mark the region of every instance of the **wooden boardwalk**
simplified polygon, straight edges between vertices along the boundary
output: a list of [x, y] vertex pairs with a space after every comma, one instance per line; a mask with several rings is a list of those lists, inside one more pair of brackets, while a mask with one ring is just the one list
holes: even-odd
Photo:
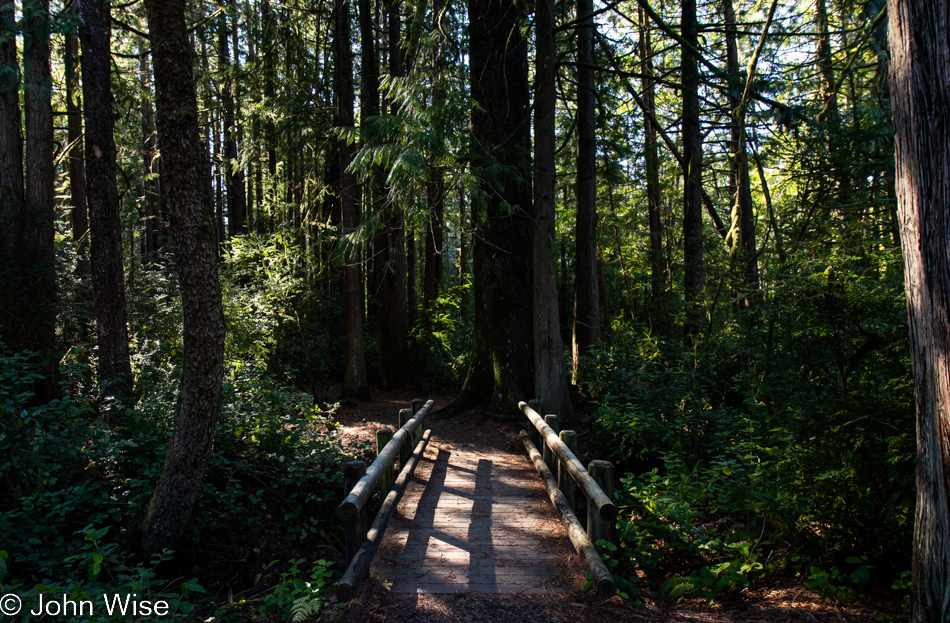
[[[372, 576], [393, 594], [446, 594], [463, 593], [486, 594], [537, 594], [562, 592], [565, 584], [575, 582], [574, 574], [579, 573], [574, 552], [534, 467], [526, 456], [471, 443], [451, 443], [434, 436], [391, 522], [380, 552], [371, 569]], [[575, 564], [563, 566], [573, 554]]]

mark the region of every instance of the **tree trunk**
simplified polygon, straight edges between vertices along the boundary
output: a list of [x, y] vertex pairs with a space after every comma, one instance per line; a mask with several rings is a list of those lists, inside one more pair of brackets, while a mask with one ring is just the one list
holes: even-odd
[[164, 175], [183, 306], [183, 360], [182, 381], [176, 421], [161, 475], [149, 503], [143, 525], [143, 549], [150, 554], [175, 545], [184, 532], [197, 499], [211, 453], [215, 428], [219, 412], [223, 373], [225, 328], [218, 272], [217, 247], [213, 211], [205, 180], [210, 175], [206, 146], [201, 139], [192, 58], [185, 19], [185, 0], [146, 0], [155, 79], [158, 137]]
[[[270, 189], [269, 195], [273, 198], [276, 194], [277, 188], [277, 155], [276, 151], [277, 139], [275, 126], [272, 119], [269, 115], [266, 119], [265, 137], [267, 148], [269, 181]], [[273, 46], [269, 46], [263, 55], [264, 77], [264, 88], [265, 102], [269, 109], [276, 108], [275, 95], [275, 74], [273, 58], [274, 54]], [[263, 41], [272, 41], [276, 36], [276, 26], [269, 0], [262, 0]]]
[[19, 93], [19, 63], [17, 50], [15, 4], [11, 2], [0, 8], [0, 281], [5, 285], [0, 290], [0, 339], [14, 351], [29, 347], [24, 338], [24, 317], [20, 313], [25, 302], [23, 295], [23, 259], [20, 255], [22, 244], [24, 212], [23, 141], [21, 131], [21, 115]]
[[26, 5], [24, 12], [30, 14], [24, 34], [25, 131], [26, 135], [25, 158], [25, 205], [19, 227], [21, 245], [17, 255], [22, 267], [22, 308], [13, 312], [19, 319], [21, 340], [12, 342], [13, 347], [30, 348], [42, 354], [47, 373], [52, 374], [57, 367], [52, 352], [54, 344], [56, 311], [56, 285], [54, 247], [54, 182], [53, 127], [51, 97], [49, 0], [38, 0]]
[[[356, 245], [345, 243], [343, 276], [346, 347], [344, 377], [340, 399], [353, 398], [368, 400], [370, 396], [365, 364], [362, 328], [362, 283], [359, 252]], [[350, 25], [349, 4], [348, 0], [335, 0], [334, 73], [334, 88], [336, 100], [334, 127], [352, 129], [354, 122], [353, 104], [354, 100], [352, 51], [350, 41]], [[339, 192], [343, 232], [345, 236], [356, 230], [360, 223], [360, 213], [355, 176], [348, 169], [352, 160], [353, 147], [345, 141], [336, 140], [340, 163], [339, 182]]]
[[[399, 206], [383, 186], [381, 174], [374, 170], [371, 188], [375, 210], [381, 220], [374, 242], [374, 263], [376, 312], [382, 389], [391, 390], [405, 383], [408, 379], [407, 334], [405, 231]], [[379, 92], [379, 70], [371, 2], [367, 0], [359, 0], [363, 60], [365, 88], [367, 114], [382, 114]], [[399, 44], [400, 31], [397, 6], [387, 4], [390, 17], [389, 71], [394, 76], [401, 75], [401, 49]], [[377, 130], [374, 126], [370, 137], [375, 141]]]
[[[83, 153], [83, 134], [82, 111], [79, 98], [79, 46], [78, 35], [73, 29], [64, 34], [65, 44], [65, 68], [67, 127], [67, 135], [70, 146], [68, 162], [70, 193], [70, 219], [73, 242], [76, 246], [77, 263], [76, 273], [80, 278], [89, 274], [89, 261], [87, 257], [88, 241], [87, 235], [89, 226], [86, 199], [85, 171]], [[69, 10], [75, 11], [74, 3]]]
[[[699, 301], [705, 282], [703, 259], [702, 218], [702, 142], [698, 88], [699, 76], [697, 59], [685, 47], [682, 51], [683, 114], [682, 131], [684, 166], [684, 213], [683, 236], [684, 258], [684, 289], [686, 308], [686, 320], [685, 327], [687, 340], [691, 340], [699, 331]], [[682, 0], [682, 38], [695, 49], [698, 49], [698, 32], [696, 0]]]
[[[471, 97], [479, 105], [472, 111], [471, 122], [473, 140], [472, 169], [479, 177], [480, 190], [470, 203], [478, 226], [474, 234], [474, 257], [475, 317], [472, 363], [459, 397], [451, 407], [456, 413], [478, 403], [491, 411], [517, 412], [517, 402], [534, 396], [533, 345], [531, 335], [524, 330], [533, 323], [531, 250], [532, 240], [530, 170], [530, 127], [528, 87], [527, 45], [521, 34], [522, 7], [507, 0], [469, 0]], [[501, 165], [511, 172], [504, 176], [487, 176], [484, 171]]]
[[459, 240], [459, 255], [458, 286], [461, 288], [460, 301], [461, 318], [465, 318], [468, 310], [470, 298], [470, 288], [466, 287], [469, 282], [469, 271], [468, 267], [469, 261], [469, 247], [466, 242], [466, 230], [468, 225], [466, 219], [465, 188], [464, 184], [459, 186], [459, 220], [458, 224]]
[[146, 222], [145, 226], [146, 242], [146, 253], [151, 256], [160, 248], [159, 235], [161, 227], [161, 219], [158, 206], [158, 182], [155, 170], [155, 164], [157, 153], [153, 108], [153, 99], [151, 95], [151, 71], [149, 64], [144, 42], [140, 40], [140, 49], [143, 53], [140, 59], [140, 84], [143, 95], [141, 103], [142, 124], [142, 151], [144, 186], [143, 202], [145, 206]]
[[240, 156], [239, 147], [243, 142], [243, 127], [240, 122], [241, 112], [241, 93], [236, 78], [241, 72], [239, 37], [240, 24], [237, 6], [234, 0], [230, 0], [229, 4], [230, 18], [234, 26], [231, 32], [232, 40], [233, 58], [231, 76], [231, 91], [234, 114], [234, 120], [232, 124], [232, 139], [234, 143], [233, 151], [235, 160], [232, 181], [234, 189], [234, 206], [235, 220], [240, 222], [236, 225], [236, 233], [248, 233], [249, 221], [248, 204], [245, 169]]
[[[0, 255], [3, 259], [5, 268], [13, 258], [12, 251], [20, 235], [19, 216], [24, 200], [22, 121], [19, 94], [19, 61], [17, 49], [15, 3], [11, 2], [0, 7]], [[0, 311], [0, 324], [7, 330], [12, 326], [5, 313]], [[12, 290], [6, 289], [5, 293], [0, 295], [0, 299], [5, 301]], [[0, 309], [9, 309], [8, 304], [4, 302]], [[10, 285], [5, 278], [3, 284]], [[8, 346], [13, 346], [8, 340]]]
[[[15, 3], [11, 2], [0, 7], [0, 254], [6, 261], [10, 259], [10, 253], [20, 234], [19, 215], [24, 199], [22, 120], [19, 95], [20, 79], [19, 63], [16, 34], [18, 29], [16, 22]], [[8, 322], [2, 322], [4, 326], [9, 327]]]
[[540, 399], [546, 413], [557, 413], [563, 426], [574, 426], [575, 414], [571, 402], [565, 374], [564, 352], [559, 323], [555, 241], [556, 193], [556, 98], [557, 58], [555, 28], [555, 0], [540, 0], [536, 6], [535, 22], [536, 34], [535, 111], [534, 128], [535, 150], [533, 260], [534, 265], [533, 318], [535, 398]]
[[822, 105], [827, 107], [826, 117], [837, 118], [837, 95], [834, 88], [835, 83], [831, 42], [828, 19], [826, 0], [816, 0], [816, 25], [818, 33], [818, 39], [816, 52], [818, 65], [821, 76], [820, 95]]
[[744, 283], [741, 307], [751, 307], [753, 294], [759, 287], [755, 232], [755, 220], [749, 172], [749, 166], [744, 127], [744, 112], [739, 111], [744, 86], [740, 70], [737, 47], [736, 18], [732, 0], [723, 0], [723, 6], [726, 30], [727, 70], [729, 79], [728, 102], [733, 118], [731, 126], [730, 165], [730, 199], [732, 207], [732, 216], [730, 257], [734, 263], [739, 264]]
[[573, 344], [573, 367], [576, 380], [580, 357], [587, 355], [597, 341], [600, 325], [597, 275], [596, 146], [595, 132], [596, 120], [596, 100], [593, 52], [594, 29], [593, 0], [577, 0], [576, 6], [578, 58], [577, 79], [577, 149], [575, 285]]
[[913, 584], [911, 592], [911, 620], [915, 623], [945, 623], [950, 620], [950, 321], [950, 261], [947, 250], [950, 239], [950, 23], [950, 0], [892, 0], [888, 1], [891, 104], [894, 118], [898, 208], [904, 259], [910, 342], [917, 410], [917, 497], [913, 551]]
[[418, 291], [417, 264], [418, 256], [415, 231], [405, 222], [405, 237], [407, 248], [406, 254], [407, 256], [407, 291], [408, 325], [410, 329], [414, 326], [416, 322]]
[[[431, 160], [427, 188], [429, 215], [425, 241], [425, 269], [423, 287], [424, 308], [430, 313], [439, 295], [444, 275], [444, 268], [445, 180], [445, 174], [439, 163], [444, 151], [444, 135], [437, 122], [432, 129], [433, 134]], [[433, 22], [433, 31], [440, 34], [432, 48], [432, 108], [437, 111], [442, 110], [445, 105], [445, 92], [441, 74], [442, 66], [442, 39], [437, 22], [442, 9], [442, 0], [433, 0], [432, 8]], [[419, 6], [424, 9], [426, 2], [421, 0]]]
[[225, 172], [225, 183], [228, 226], [227, 227], [228, 238], [244, 232], [243, 175], [239, 174], [239, 163], [237, 157], [237, 129], [235, 120], [234, 71], [231, 63], [229, 45], [231, 34], [229, 28], [227, 12], [221, 12], [218, 37], [218, 54], [219, 72], [223, 73], [222, 82], [224, 149], [224, 159], [222, 165]]
[[[374, 213], [379, 217], [379, 227], [373, 242], [373, 290], [376, 307], [376, 323], [379, 354], [380, 383], [384, 389], [391, 390], [405, 382], [408, 367], [406, 359], [406, 261], [398, 212], [384, 191], [382, 173], [375, 166], [369, 183], [364, 189], [370, 198]], [[376, 49], [376, 31], [371, 0], [359, 0], [363, 87], [361, 93], [360, 113], [363, 118], [361, 122], [365, 129], [363, 140], [373, 146], [378, 144], [379, 124], [373, 119], [381, 114], [379, 91], [379, 59]]]
[[444, 274], [443, 262], [444, 228], [444, 172], [439, 167], [432, 167], [429, 172], [431, 178], [426, 185], [429, 215], [425, 239], [425, 262], [423, 280], [423, 308], [428, 312], [432, 312], [432, 307], [437, 297]]
[[639, 13], [640, 39], [640, 51], [643, 99], [645, 112], [643, 123], [645, 136], [644, 147], [648, 218], [650, 238], [651, 294], [651, 311], [650, 318], [653, 331], [659, 335], [667, 335], [671, 328], [669, 293], [669, 271], [663, 246], [665, 232], [662, 214], [662, 197], [660, 184], [657, 136], [656, 129], [648, 116], [655, 116], [655, 86], [652, 58], [653, 54], [649, 23], [641, 7]]
[[226, 186], [222, 180], [223, 157], [221, 151], [221, 119], [220, 110], [212, 108], [208, 112], [209, 127], [212, 134], [212, 157], [213, 177], [214, 187], [213, 202], [215, 218], [216, 237], [219, 245], [219, 249], [223, 249], [223, 244], [226, 239], [226, 232], [224, 216], [224, 206]]
[[91, 266], [99, 361], [99, 387], [102, 397], [112, 395], [124, 399], [131, 398], [133, 381], [130, 361], [121, 241], [121, 224], [116, 176], [116, 145], [114, 135], [113, 99], [111, 89], [110, 13], [106, 0], [78, 0], [82, 48], [83, 96], [85, 104], [85, 148], [88, 204], [91, 224]]

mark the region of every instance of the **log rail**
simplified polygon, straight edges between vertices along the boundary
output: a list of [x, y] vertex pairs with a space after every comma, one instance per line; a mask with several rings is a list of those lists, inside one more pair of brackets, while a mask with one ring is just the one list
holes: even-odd
[[[558, 415], [547, 415], [542, 418], [538, 411], [542, 405], [533, 400], [531, 405], [521, 401], [518, 406], [527, 417], [536, 433], [533, 441], [531, 433], [522, 430], [521, 437], [527, 451], [543, 481], [550, 499], [558, 513], [572, 543], [590, 572], [590, 580], [598, 595], [607, 599], [616, 594], [617, 587], [612, 575], [602, 559], [595, 544], [602, 540], [611, 542], [614, 523], [619, 512], [609, 497], [613, 490], [613, 465], [607, 461], [592, 461], [586, 470], [571, 448], [576, 446], [576, 434], [572, 431], [557, 431]], [[574, 511], [575, 493], [579, 488], [587, 498], [587, 531], [583, 529]], [[536, 445], [543, 445], [543, 455]]]
[[[393, 434], [388, 428], [377, 431], [377, 457], [368, 468], [362, 460], [348, 462], [344, 468], [344, 500], [336, 510], [344, 526], [344, 563], [348, 568], [336, 588], [336, 596], [342, 602], [352, 599], [359, 584], [365, 576], [385, 532], [387, 526], [423, 453], [432, 431], [422, 429], [421, 424], [434, 403], [431, 399], [423, 405], [421, 400], [415, 400], [412, 409], [404, 409], [399, 412], [400, 429]], [[371, 526], [367, 528], [368, 520], [367, 503], [378, 485], [383, 502]], [[394, 482], [394, 463], [398, 455], [400, 471]]]

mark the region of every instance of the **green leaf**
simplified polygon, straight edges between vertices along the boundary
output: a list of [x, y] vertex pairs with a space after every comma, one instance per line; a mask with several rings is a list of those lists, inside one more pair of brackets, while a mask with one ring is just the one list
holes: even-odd
[[863, 565], [857, 569], [850, 574], [851, 580], [857, 584], [865, 584], [869, 582], [870, 578], [870, 571], [868, 566]]

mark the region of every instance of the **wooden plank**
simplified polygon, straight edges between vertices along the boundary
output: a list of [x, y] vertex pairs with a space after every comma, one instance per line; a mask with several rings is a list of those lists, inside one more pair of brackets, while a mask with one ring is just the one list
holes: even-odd
[[545, 423], [539, 414], [522, 401], [518, 405], [541, 435], [545, 442], [565, 466], [572, 477], [588, 498], [589, 503], [595, 507], [602, 518], [609, 521], [615, 520], [617, 516], [617, 511], [616, 507], [603, 490], [590, 475], [578, 459], [559, 438], [553, 429]]
[[584, 560], [591, 575], [591, 580], [599, 596], [609, 598], [616, 594], [616, 583], [594, 546], [591, 542], [573, 511], [568, 504], [564, 494], [558, 489], [556, 480], [528, 435], [527, 431], [521, 431], [521, 438], [544, 483], [551, 501], [558, 512], [572, 542], [576, 550]]

